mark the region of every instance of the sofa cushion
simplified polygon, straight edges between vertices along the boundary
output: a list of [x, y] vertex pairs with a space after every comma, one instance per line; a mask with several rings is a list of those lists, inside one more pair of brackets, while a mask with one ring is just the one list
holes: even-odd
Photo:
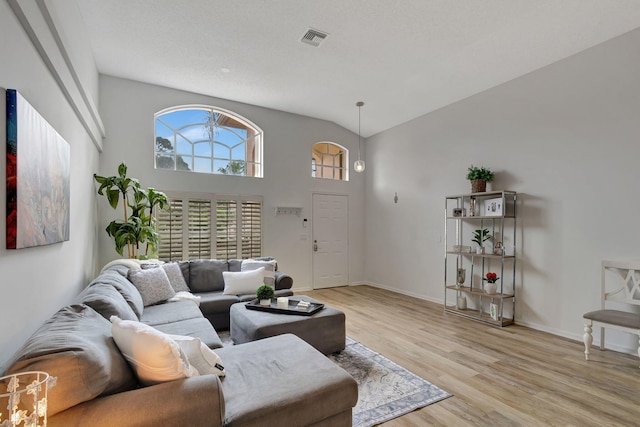
[[167, 275], [163, 268], [148, 268], [150, 269], [130, 270], [128, 276], [129, 279], [139, 291], [145, 307], [167, 301], [175, 295], [175, 292], [171, 286]]
[[145, 307], [145, 309], [140, 319], [141, 322], [154, 326], [160, 324], [170, 323], [187, 319], [198, 318], [202, 318], [203, 314], [202, 313], [196, 304], [190, 301], [177, 301], [168, 303]]
[[170, 283], [175, 292], [190, 292], [190, 289], [187, 284], [179, 264], [175, 262], [163, 264], [162, 267], [166, 273]]
[[110, 285], [102, 283], [97, 283], [84, 289], [75, 299], [74, 303], [87, 305], [100, 314], [108, 320], [113, 314], [123, 319], [130, 320], [138, 320], [137, 315], [117, 289]]
[[275, 289], [275, 281], [274, 274], [276, 266], [276, 260], [267, 261], [252, 259], [246, 259], [242, 261], [241, 267], [241, 271], [248, 271], [255, 270], [260, 268], [264, 268], [264, 284], [268, 285]]
[[255, 270], [236, 272], [223, 272], [224, 284], [224, 289], [223, 294], [230, 295], [236, 295], [249, 294], [256, 291], [264, 282], [264, 274], [265, 270], [263, 266]]
[[123, 277], [121, 268], [117, 266], [113, 266], [103, 272], [89, 284], [89, 287], [99, 283], [107, 284], [114, 287], [122, 295], [134, 312], [139, 318], [143, 311], [144, 306], [142, 298], [136, 287], [125, 277], [129, 270], [125, 270], [127, 271]]
[[[205, 316], [210, 313], [215, 313], [226, 312], [228, 313], [232, 304], [239, 302], [238, 296], [234, 295], [226, 295], [219, 291], [217, 292], [211, 292], [198, 294], [201, 298], [200, 309]], [[255, 292], [254, 294], [254, 300], [255, 298]]]
[[114, 315], [111, 319], [113, 338], [124, 357], [135, 371], [140, 383], [146, 386], [174, 380], [197, 376], [197, 370], [191, 366], [186, 356], [177, 343], [168, 335], [148, 325], [135, 321], [122, 320]]
[[57, 383], [48, 393], [48, 412], [50, 416], [76, 405], [102, 395], [107, 395], [134, 389], [138, 385], [135, 376], [120, 353], [111, 336], [111, 324], [98, 313], [86, 305], [72, 305], [63, 308], [56, 313], [31, 336], [18, 353], [7, 374], [26, 371], [44, 371], [57, 378]]
[[201, 259], [199, 260], [192, 260], [189, 264], [189, 282], [188, 284], [192, 292], [196, 293], [220, 290], [224, 289], [224, 280], [222, 275], [223, 271], [228, 271], [228, 266], [226, 261], [216, 260], [207, 260]]
[[164, 333], [172, 335], [181, 335], [199, 338], [204, 344], [213, 349], [223, 347], [223, 343], [217, 334], [209, 321], [205, 317], [189, 319], [162, 324], [153, 325], [153, 327]]

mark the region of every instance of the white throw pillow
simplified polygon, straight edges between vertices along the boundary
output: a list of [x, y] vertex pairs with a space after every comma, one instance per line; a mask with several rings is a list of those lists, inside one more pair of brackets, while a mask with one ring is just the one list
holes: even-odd
[[164, 302], [173, 297], [175, 293], [169, 281], [167, 274], [163, 268], [149, 268], [151, 269], [129, 270], [127, 278], [131, 281], [141, 294], [144, 307]]
[[200, 375], [213, 374], [221, 377], [225, 377], [224, 367], [220, 358], [216, 353], [203, 343], [199, 338], [177, 335], [169, 335], [180, 347], [186, 355], [191, 365], [196, 368]]
[[122, 320], [116, 316], [111, 316], [113, 338], [121, 352], [136, 373], [140, 383], [146, 386], [199, 375], [197, 369], [191, 366], [187, 357], [178, 344], [168, 335], [148, 325], [136, 321]]
[[264, 269], [262, 266], [261, 268], [254, 270], [242, 272], [233, 272], [223, 271], [224, 287], [223, 294], [232, 295], [238, 295], [255, 294], [257, 290], [264, 282]]
[[242, 260], [241, 271], [248, 271], [255, 270], [259, 268], [264, 267], [265, 270], [264, 275], [264, 283], [275, 289], [275, 278], [274, 273], [276, 268], [277, 262], [276, 260], [265, 261], [265, 260], [246, 259]]

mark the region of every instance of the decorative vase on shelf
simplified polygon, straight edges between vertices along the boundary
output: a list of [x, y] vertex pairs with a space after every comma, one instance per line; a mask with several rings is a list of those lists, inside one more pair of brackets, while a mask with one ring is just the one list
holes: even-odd
[[459, 287], [463, 285], [465, 281], [466, 277], [466, 269], [462, 268], [458, 268], [457, 271], [457, 286]]
[[497, 283], [493, 282], [490, 282], [485, 285], [485, 291], [489, 294], [495, 294], [497, 290]]

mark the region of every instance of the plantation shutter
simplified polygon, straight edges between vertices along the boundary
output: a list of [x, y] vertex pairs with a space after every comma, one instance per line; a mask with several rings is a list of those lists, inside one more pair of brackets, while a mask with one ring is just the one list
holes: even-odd
[[158, 210], [156, 217], [157, 230], [160, 243], [158, 247], [158, 258], [165, 261], [179, 260], [183, 260], [183, 200], [179, 199], [170, 199], [167, 210]]
[[172, 261], [192, 259], [206, 259], [213, 258], [222, 260], [252, 258], [262, 256], [262, 201], [256, 197], [233, 197], [183, 193], [174, 197], [168, 192], [169, 206], [168, 210], [157, 212], [157, 228], [160, 239], [158, 247], [158, 258], [164, 261]]
[[216, 259], [236, 259], [238, 254], [237, 247], [237, 202], [234, 200], [217, 200], [216, 205]]
[[242, 246], [241, 250], [243, 259], [259, 257], [262, 255], [261, 242], [262, 244], [261, 211], [261, 202], [253, 201], [244, 201], [242, 204], [242, 223], [241, 238]]
[[211, 200], [189, 200], [188, 205], [188, 238], [187, 242], [188, 252], [188, 259], [207, 259], [211, 258], [211, 229]]

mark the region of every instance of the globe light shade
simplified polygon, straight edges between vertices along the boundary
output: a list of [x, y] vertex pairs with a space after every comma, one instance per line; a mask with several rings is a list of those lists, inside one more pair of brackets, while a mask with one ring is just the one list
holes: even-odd
[[358, 173], [364, 172], [365, 168], [365, 164], [364, 160], [359, 160], [356, 160], [354, 164], [354, 171]]

